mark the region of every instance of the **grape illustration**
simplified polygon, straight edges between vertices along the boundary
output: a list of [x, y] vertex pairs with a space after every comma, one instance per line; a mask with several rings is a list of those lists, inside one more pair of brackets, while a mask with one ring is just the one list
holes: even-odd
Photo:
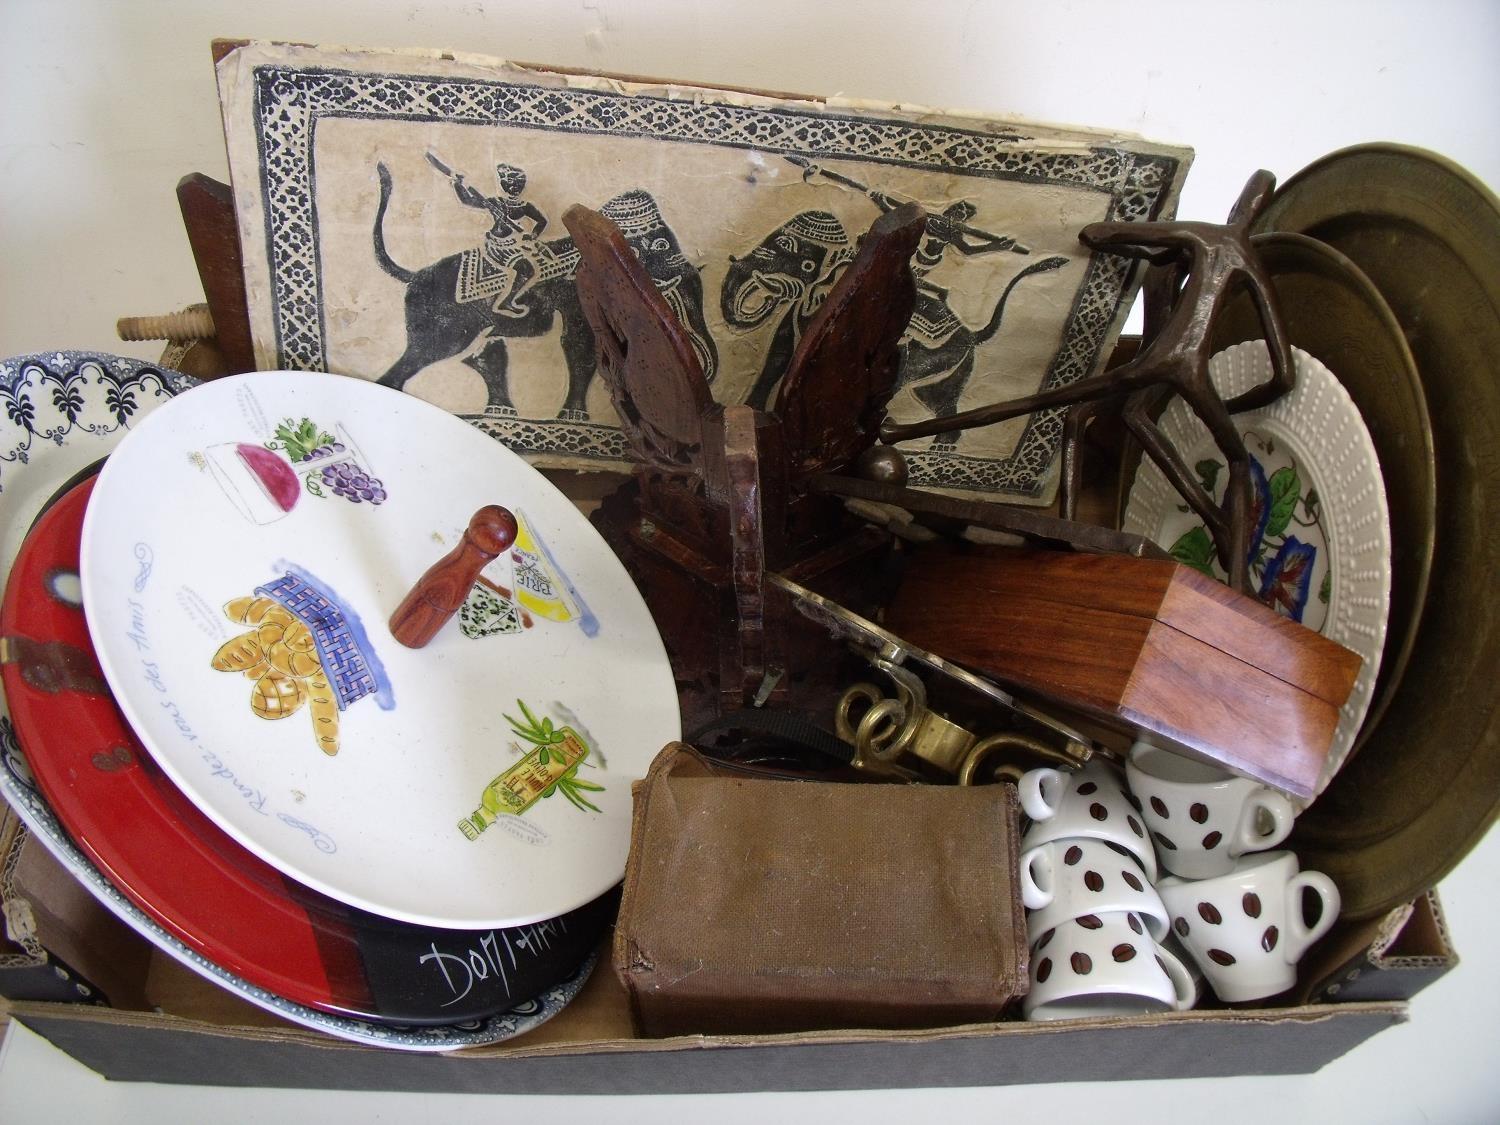
[[[387, 494], [381, 481], [353, 462], [345, 461], [323, 467], [321, 483], [334, 494], [356, 504], [364, 502], [377, 506], [386, 499]], [[342, 452], [342, 447], [330, 451]]]
[[343, 443], [335, 441], [315, 447], [301, 458], [302, 462], [308, 462], [334, 454], [344, 452], [346, 448]]
[[[306, 417], [298, 423], [288, 417], [275, 431], [276, 442], [268, 443], [270, 448], [283, 450], [293, 461], [305, 464], [347, 454], [347, 446]], [[323, 488], [352, 502], [378, 505], [387, 498], [383, 483], [350, 459], [324, 465], [308, 477], [310, 487], [315, 479]]]

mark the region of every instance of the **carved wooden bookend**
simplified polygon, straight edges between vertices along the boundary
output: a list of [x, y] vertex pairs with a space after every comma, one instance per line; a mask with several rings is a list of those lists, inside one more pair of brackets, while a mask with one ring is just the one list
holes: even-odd
[[855, 259], [809, 323], [789, 364], [771, 412], [715, 404], [684, 330], [613, 223], [584, 207], [572, 207], [563, 217], [579, 252], [578, 293], [628, 446], [638, 464], [634, 481], [606, 500], [593, 519], [635, 577], [661, 629], [681, 687], [687, 726], [743, 706], [791, 699], [793, 684], [833, 677], [823, 637], [819, 649], [796, 655], [808, 627], [763, 580], [768, 571], [785, 572], [862, 604], [880, 575], [878, 560], [889, 548], [890, 536], [849, 520], [838, 501], [812, 492], [809, 477], [850, 463], [875, 443], [877, 424], [896, 385], [897, 346], [916, 298], [908, 264], [926, 221], [920, 209], [909, 204], [876, 220]]
[[642, 463], [665, 472], [701, 473], [706, 430], [715, 427], [718, 411], [687, 334], [613, 221], [582, 206], [573, 206], [563, 218], [583, 258], [577, 285], [583, 310], [593, 332], [599, 371], [608, 387], [625, 436], [633, 452]]
[[789, 471], [796, 480], [849, 465], [876, 443], [885, 408], [896, 388], [900, 364], [898, 345], [915, 304], [916, 287], [909, 263], [926, 224], [922, 211], [911, 203], [879, 217], [862, 242], [859, 253], [806, 327], [776, 396], [773, 412], [781, 423]]
[[928, 550], [909, 569], [884, 622], [895, 633], [1029, 694], [1302, 797], [1313, 796], [1339, 717], [1361, 663], [1360, 657], [1245, 595], [1175, 562], [1108, 555], [1008, 549], [965, 550]]
[[[1249, 227], [1269, 200], [1276, 180], [1268, 171], [1252, 174], [1224, 225], [1195, 222], [1093, 223], [1083, 229], [1079, 239], [1095, 250], [1144, 260], [1157, 268], [1147, 275], [1148, 336], [1136, 358], [1112, 370], [1018, 399], [905, 426], [886, 421], [880, 432], [887, 443], [990, 424], [1053, 407], [1075, 407], [1064, 428], [1062, 515], [1071, 517], [1076, 480], [1078, 439], [1090, 416], [1102, 406], [1124, 402], [1124, 422], [1181, 495], [1205, 521], [1233, 587], [1249, 592], [1248, 541], [1251, 494], [1249, 456], [1230, 415], [1267, 404], [1291, 389], [1295, 376], [1289, 341], [1281, 325], [1270, 280], [1250, 244]], [[1272, 379], [1226, 403], [1216, 392], [1208, 373], [1213, 323], [1236, 284], [1246, 285], [1265, 331], [1273, 372]], [[1216, 504], [1154, 422], [1167, 396], [1180, 394], [1206, 427], [1230, 464], [1224, 499]]]
[[408, 593], [389, 619], [389, 629], [399, 643], [414, 649], [424, 647], [462, 606], [483, 567], [510, 547], [517, 535], [517, 523], [511, 512], [497, 505], [486, 505], [474, 514], [458, 545], [426, 571]]

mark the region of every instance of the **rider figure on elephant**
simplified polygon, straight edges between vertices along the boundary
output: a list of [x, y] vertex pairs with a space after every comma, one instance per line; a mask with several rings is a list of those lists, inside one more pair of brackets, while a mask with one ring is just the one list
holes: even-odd
[[[926, 275], [941, 264], [950, 246], [964, 257], [1007, 250], [1020, 254], [1029, 254], [1029, 249], [1019, 244], [1016, 239], [983, 230], [970, 225], [977, 213], [977, 207], [966, 200], [959, 200], [947, 206], [941, 214], [928, 214], [924, 235], [912, 259], [912, 270], [919, 289], [945, 301], [950, 291], [926, 280]], [[904, 203], [880, 191], [868, 190], [869, 197], [882, 212], [891, 212]]]
[[[466, 182], [461, 173], [451, 173], [456, 197], [465, 205], [488, 211], [494, 224], [485, 237], [482, 252], [492, 265], [509, 271], [512, 276], [509, 290], [494, 301], [493, 308], [497, 314], [516, 317], [524, 316], [528, 310], [518, 299], [533, 283], [550, 251], [539, 239], [549, 221], [534, 204], [521, 198], [526, 186], [526, 174], [520, 169], [504, 163], [496, 165], [496, 177], [501, 193], [496, 196], [487, 196]], [[528, 219], [531, 225], [528, 230], [521, 224]]]

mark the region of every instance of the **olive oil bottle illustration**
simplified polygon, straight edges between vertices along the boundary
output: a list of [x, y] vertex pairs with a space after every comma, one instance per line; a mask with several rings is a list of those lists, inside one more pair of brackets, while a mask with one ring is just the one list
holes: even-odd
[[579, 810], [598, 812], [602, 811], [587, 798], [587, 793], [604, 791], [604, 787], [577, 777], [577, 771], [590, 754], [590, 747], [571, 726], [556, 727], [550, 717], [538, 719], [521, 699], [516, 701], [524, 717], [524, 722], [505, 714], [514, 732], [532, 747], [520, 759], [491, 781], [482, 794], [480, 805], [473, 814], [460, 820], [457, 825], [467, 839], [474, 840], [503, 814], [522, 815], [540, 800], [559, 793]]

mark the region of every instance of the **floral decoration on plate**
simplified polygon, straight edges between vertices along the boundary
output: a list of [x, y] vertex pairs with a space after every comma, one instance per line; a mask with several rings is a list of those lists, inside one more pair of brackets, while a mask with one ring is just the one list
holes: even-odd
[[[1390, 529], [1383, 481], [1374, 445], [1356, 407], [1332, 371], [1308, 353], [1294, 347], [1297, 375], [1296, 389], [1267, 407], [1234, 416], [1251, 458], [1253, 520], [1248, 546], [1253, 592], [1262, 602], [1359, 654], [1363, 662], [1350, 697], [1344, 705], [1319, 785], [1320, 792], [1349, 752], [1368, 708], [1380, 663], [1390, 599]], [[1207, 530], [1153, 462], [1143, 460], [1127, 501], [1121, 529], [1149, 537], [1182, 562], [1224, 581], [1225, 577]], [[1228, 475], [1225, 459], [1203, 424], [1182, 400], [1174, 400], [1160, 419], [1162, 431], [1216, 501], [1222, 498]], [[1215, 354], [1208, 367], [1216, 388], [1227, 400], [1265, 381], [1271, 374], [1265, 342], [1253, 339]]]

